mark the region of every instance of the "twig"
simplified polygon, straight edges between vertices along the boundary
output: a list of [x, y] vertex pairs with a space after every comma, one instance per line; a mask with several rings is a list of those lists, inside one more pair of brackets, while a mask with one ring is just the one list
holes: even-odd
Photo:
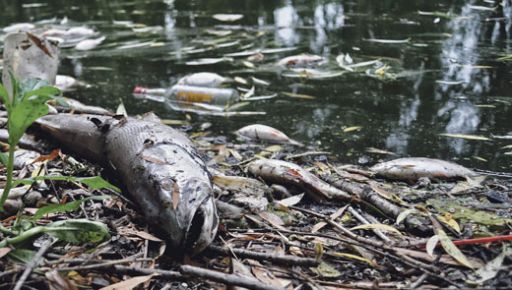
[[232, 274], [227, 274], [216, 271], [211, 270], [188, 265], [184, 265], [180, 267], [180, 272], [184, 275], [195, 277], [199, 277], [226, 284], [227, 285], [234, 285], [257, 290], [271, 290], [284, 289], [284, 288], [267, 285], [258, 280], [254, 278], [245, 277]]
[[270, 261], [276, 264], [287, 265], [310, 266], [317, 266], [320, 262], [313, 258], [306, 258], [298, 257], [290, 255], [278, 255], [241, 249], [230, 249], [226, 247], [222, 247], [211, 245], [207, 248], [214, 252], [220, 253], [225, 255], [229, 255], [232, 253], [236, 254], [237, 256], [257, 260], [265, 260]]
[[[364, 217], [360, 214], [353, 208], [349, 206], [348, 209], [349, 212], [357, 219], [364, 224], [370, 224], [370, 222]], [[384, 234], [380, 230], [376, 229], [372, 229], [373, 232], [384, 241], [390, 243], [392, 243], [391, 239], [390, 239]]]
[[114, 266], [115, 270], [120, 273], [135, 273], [145, 275], [158, 274], [157, 278], [162, 278], [176, 280], [183, 280], [189, 278], [202, 278], [213, 281], [222, 283], [228, 285], [238, 286], [250, 289], [261, 290], [280, 290], [284, 288], [267, 285], [258, 280], [253, 278], [240, 276], [233, 274], [228, 274], [211, 270], [188, 265], [184, 265], [180, 267], [179, 272], [166, 270], [152, 269], [118, 266]]
[[27, 266], [16, 284], [13, 290], [20, 290], [23, 286], [24, 283], [29, 276], [32, 271], [41, 261], [45, 252], [50, 248], [53, 243], [53, 238], [51, 238], [45, 241], [44, 241], [40, 248], [29, 263], [28, 262]]
[[145, 259], [139, 259], [139, 256], [141, 256], [141, 252], [130, 257], [123, 259], [105, 262], [103, 263], [94, 264], [78, 266], [74, 267], [68, 267], [58, 268], [55, 270], [62, 271], [76, 271], [93, 269], [102, 268], [108, 267], [113, 265], [118, 264], [133, 262], [143, 260], [147, 260]]
[[415, 289], [419, 287], [429, 275], [427, 273], [423, 273], [415, 282], [410, 285], [410, 289]]

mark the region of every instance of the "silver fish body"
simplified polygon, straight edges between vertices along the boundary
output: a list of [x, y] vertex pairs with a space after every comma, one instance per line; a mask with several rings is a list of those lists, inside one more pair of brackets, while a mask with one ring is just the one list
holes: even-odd
[[213, 196], [213, 191], [209, 174], [204, 163], [199, 156], [190, 140], [182, 133], [160, 123], [129, 118], [117, 120], [111, 117], [88, 115], [74, 115], [60, 114], [44, 116], [37, 121], [41, 128], [70, 150], [94, 161], [107, 163], [115, 170], [148, 221], [164, 231], [167, 239], [175, 249], [183, 249], [193, 254], [198, 253], [211, 243], [215, 236], [218, 224], [218, 218]]
[[369, 169], [380, 176], [391, 179], [415, 181], [423, 177], [438, 179], [450, 179], [477, 176], [477, 174], [473, 171], [458, 164], [442, 160], [420, 157], [412, 157], [408, 158], [400, 158], [377, 164]]

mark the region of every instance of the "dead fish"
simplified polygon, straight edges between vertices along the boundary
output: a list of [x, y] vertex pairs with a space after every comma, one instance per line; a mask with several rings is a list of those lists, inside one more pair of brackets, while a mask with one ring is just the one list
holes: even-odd
[[377, 164], [369, 169], [379, 176], [391, 179], [415, 181], [423, 177], [438, 179], [450, 179], [476, 176], [477, 174], [471, 170], [455, 163], [437, 159], [418, 157], [412, 157], [408, 158], [401, 158]]
[[103, 36], [95, 39], [87, 39], [83, 40], [76, 44], [75, 49], [80, 50], [90, 50], [95, 48], [103, 42], [106, 38], [107, 37]]
[[199, 72], [201, 73], [196, 73], [188, 75], [180, 79], [178, 82], [179, 85], [200, 86], [201, 87], [219, 87], [223, 84], [232, 81], [231, 79], [219, 75], [215, 73], [205, 72]]
[[279, 66], [287, 68], [294, 67], [307, 67], [319, 65], [325, 62], [326, 60], [325, 58], [317, 55], [307, 54], [300, 54], [298, 55], [297, 55], [286, 57], [280, 60], [277, 64]]
[[45, 116], [37, 120], [39, 127], [69, 150], [93, 161], [107, 164], [117, 173], [149, 223], [156, 225], [165, 232], [167, 239], [176, 250], [182, 249], [193, 254], [200, 252], [209, 245], [215, 236], [218, 225], [218, 218], [213, 197], [213, 191], [209, 173], [190, 140], [180, 132], [160, 123], [130, 118], [117, 118], [93, 115], [81, 115], [59, 114]]
[[70, 76], [62, 75], [58, 75], [56, 76], [55, 85], [59, 90], [64, 91], [68, 91], [78, 84], [77, 80], [74, 78]]
[[89, 114], [97, 115], [110, 116], [114, 115], [112, 112], [101, 107], [95, 106], [86, 105], [74, 99], [62, 97], [61, 99], [64, 104], [60, 104], [56, 105], [59, 112], [69, 112]]
[[277, 143], [282, 143], [280, 144], [286, 143], [298, 146], [304, 146], [303, 144], [290, 138], [282, 132], [276, 129], [269, 126], [258, 124], [252, 124], [254, 125], [249, 125], [239, 129], [235, 133], [240, 136], [250, 139], [255, 140], [261, 140], [266, 142]]
[[12, 24], [8, 26], [3, 28], [3, 32], [7, 33], [22, 32], [29, 31], [35, 28], [35, 25], [30, 23], [15, 23], [17, 24]]
[[268, 182], [275, 182], [281, 184], [288, 184], [300, 187], [300, 188], [305, 190], [311, 197], [317, 200], [333, 199], [342, 200], [356, 200], [351, 195], [332, 186], [323, 181], [313, 174], [307, 171], [296, 164], [279, 160], [261, 159], [252, 162], [248, 164], [248, 171], [252, 174], [263, 179]]

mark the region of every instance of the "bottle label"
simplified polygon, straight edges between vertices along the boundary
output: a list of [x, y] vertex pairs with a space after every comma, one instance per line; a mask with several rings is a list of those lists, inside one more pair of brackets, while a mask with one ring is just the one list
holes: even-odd
[[188, 102], [194, 102], [211, 103], [212, 100], [214, 96], [206, 93], [195, 92], [185, 91], [178, 91], [176, 94], [176, 98], [181, 101]]

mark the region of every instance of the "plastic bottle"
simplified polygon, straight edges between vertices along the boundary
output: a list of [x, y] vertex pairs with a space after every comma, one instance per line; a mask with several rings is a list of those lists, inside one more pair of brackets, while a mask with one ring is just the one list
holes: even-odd
[[133, 93], [140, 95], [165, 96], [169, 100], [174, 100], [179, 102], [194, 103], [204, 103], [219, 106], [225, 106], [233, 103], [239, 100], [240, 96], [236, 90], [229, 88], [215, 88], [194, 86], [182, 85], [175, 85], [167, 89], [159, 88], [151, 88], [135, 87]]

